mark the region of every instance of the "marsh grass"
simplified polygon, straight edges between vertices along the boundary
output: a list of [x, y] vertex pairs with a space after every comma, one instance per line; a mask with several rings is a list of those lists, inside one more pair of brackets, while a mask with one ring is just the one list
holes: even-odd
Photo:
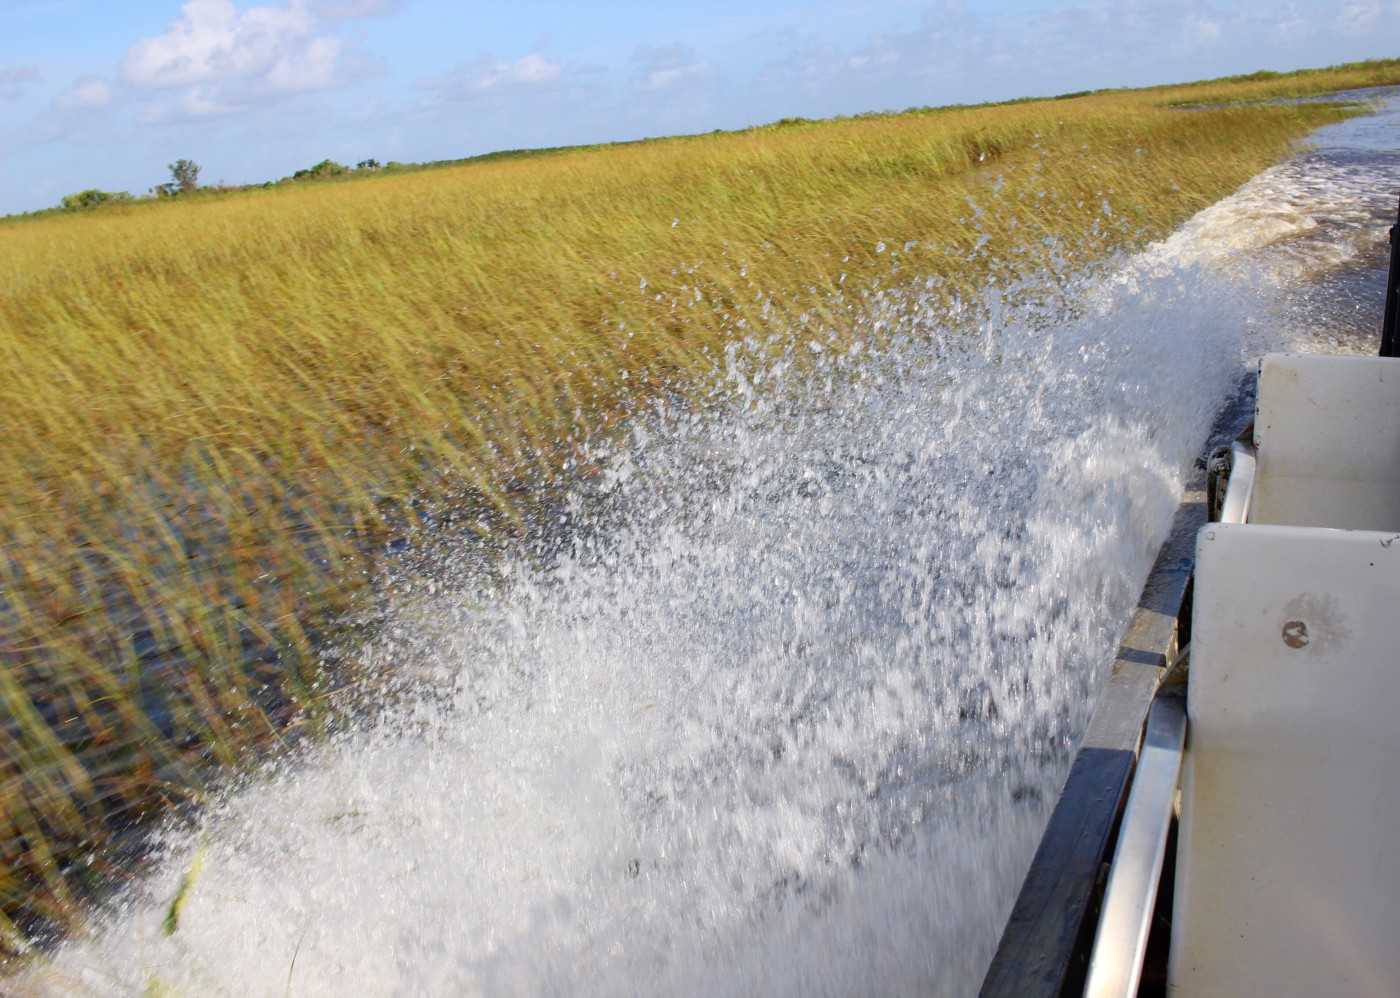
[[[1303, 134], [1355, 111], [1332, 104], [1226, 106], [1185, 113], [1168, 105], [1260, 96], [1265, 80], [808, 123], [387, 176], [376, 180], [122, 207], [0, 226], [0, 398], [9, 417], [0, 442], [0, 937], [15, 952], [27, 937], [72, 926], [93, 894], [130, 873], [132, 851], [110, 848], [115, 836], [197, 796], [208, 775], [334, 722], [337, 689], [356, 676], [353, 621], [367, 607], [377, 567], [414, 531], [451, 526], [506, 545], [551, 515], [555, 484], [581, 474], [579, 442], [606, 433], [651, 399], [692, 390], [733, 340], [806, 325], [852, 330], [839, 319], [876, 290], [915, 281], [948, 296], [972, 293], [1046, 239], [1072, 264], [1160, 235], [1290, 151]], [[1308, 76], [1314, 91], [1356, 85], [1356, 70]], [[1365, 68], [1365, 82], [1400, 82], [1400, 63]]]

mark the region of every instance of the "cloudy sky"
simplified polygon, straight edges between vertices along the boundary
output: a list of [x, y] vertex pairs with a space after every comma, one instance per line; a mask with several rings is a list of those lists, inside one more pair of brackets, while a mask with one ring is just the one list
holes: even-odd
[[167, 164], [181, 157], [201, 163], [205, 183], [247, 183], [279, 178], [324, 159], [426, 162], [502, 149], [583, 143], [743, 127], [789, 116], [813, 117], [1199, 79], [1266, 68], [1282, 70], [1400, 54], [1400, 0], [185, 0], [0, 0], [0, 215], [52, 206], [65, 194], [92, 187], [140, 194], [169, 178]]

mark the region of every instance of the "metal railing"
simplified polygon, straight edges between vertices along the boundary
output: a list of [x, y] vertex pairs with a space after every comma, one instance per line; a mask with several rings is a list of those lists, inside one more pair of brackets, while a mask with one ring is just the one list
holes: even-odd
[[1255, 447], [1243, 440], [1237, 439], [1230, 445], [1231, 467], [1219, 522], [1226, 523], [1245, 523], [1250, 513], [1257, 467]]
[[1090, 960], [1085, 998], [1130, 998], [1138, 993], [1177, 795], [1187, 724], [1184, 690], [1179, 686], [1170, 692], [1159, 692], [1149, 714], [1144, 739], [1113, 858], [1098, 929]]

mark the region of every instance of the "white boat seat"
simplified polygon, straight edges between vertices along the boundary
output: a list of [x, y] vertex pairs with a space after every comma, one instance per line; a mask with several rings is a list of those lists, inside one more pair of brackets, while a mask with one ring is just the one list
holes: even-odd
[[1186, 750], [1183, 768], [1169, 988], [1177, 996], [1400, 995], [1400, 575], [1400, 359], [1275, 356], [1262, 363], [1256, 437], [1258, 468], [1246, 524], [1208, 524], [1198, 538]]

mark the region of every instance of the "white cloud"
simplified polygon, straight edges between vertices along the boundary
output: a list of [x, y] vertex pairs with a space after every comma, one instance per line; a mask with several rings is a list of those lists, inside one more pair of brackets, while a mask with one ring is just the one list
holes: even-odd
[[719, 75], [713, 64], [698, 57], [694, 50], [678, 43], [659, 47], [640, 45], [636, 48], [632, 58], [638, 67], [631, 84], [632, 90], [648, 92], [668, 91], [711, 80]]
[[203, 90], [196, 88], [182, 93], [173, 100], [152, 105], [137, 115], [136, 122], [141, 125], [169, 124], [180, 122], [191, 122], [232, 116], [241, 112], [240, 106], [211, 99]]
[[1012, 62], [1002, 30], [993, 30], [993, 23], [970, 13], [964, 4], [953, 0], [925, 10], [917, 27], [907, 30], [894, 26], [849, 46], [810, 42], [762, 70], [758, 79], [767, 84], [795, 83], [811, 94], [841, 93], [852, 98], [868, 93], [864, 109], [878, 109], [889, 101], [879, 93], [901, 90], [915, 96], [927, 87], [919, 81], [935, 77], [949, 82], [984, 77], [989, 67]]
[[24, 65], [22, 66], [0, 66], [0, 99], [13, 100], [23, 96], [25, 83], [39, 82], [41, 78], [36, 65]]
[[530, 54], [511, 64], [498, 64], [490, 82], [490, 86], [501, 86], [522, 85], [533, 86], [552, 82], [561, 75], [562, 67], [538, 54]]
[[1273, 41], [1285, 44], [1305, 39], [1312, 28], [1309, 20], [1292, 4], [1279, 6], [1273, 23], [1269, 25], [1268, 34]]
[[1360, 1], [1352, 0], [1343, 4], [1332, 24], [1334, 30], [1343, 35], [1359, 35], [1370, 31], [1375, 21], [1381, 17], [1382, 11], [1380, 3], [1373, 0]]
[[1263, 66], [1281, 69], [1328, 63], [1366, 36], [1385, 37], [1395, 26], [1392, 0], [1159, 0], [1096, 0], [1042, 5], [1019, 13], [995, 14], [955, 0], [928, 7], [917, 25], [892, 28], [849, 41], [808, 36], [757, 75], [757, 82], [793, 105], [835, 97], [852, 110], [993, 99], [1119, 86], [1135, 86], [1252, 71]]
[[1223, 27], [1220, 21], [1208, 18], [1197, 18], [1191, 26], [1191, 31], [1194, 36], [1194, 40], [1199, 44], [1214, 45], [1222, 39]]
[[284, 8], [256, 7], [241, 13], [231, 0], [190, 0], [182, 8], [184, 16], [170, 23], [164, 35], [140, 40], [129, 49], [121, 69], [126, 80], [141, 87], [180, 87], [232, 77], [246, 77], [268, 73], [274, 66], [299, 53], [316, 28], [316, 20], [304, 3]]
[[266, 80], [273, 91], [288, 92], [328, 88], [336, 84], [338, 62], [342, 54], [343, 45], [340, 39], [329, 37], [312, 38], [295, 59], [278, 59], [267, 73]]
[[87, 110], [107, 107], [112, 102], [112, 92], [109, 83], [101, 78], [88, 76], [78, 79], [69, 88], [55, 96], [54, 103], [58, 108], [66, 110]]
[[563, 78], [564, 66], [538, 53], [532, 53], [512, 62], [501, 61], [488, 54], [483, 54], [445, 74], [421, 80], [414, 85], [416, 89], [433, 92], [440, 102], [458, 102], [514, 93], [537, 92], [551, 88]]
[[397, 5], [383, 0], [293, 0], [241, 9], [229, 0], [188, 0], [163, 34], [142, 39], [129, 48], [121, 65], [121, 79], [139, 91], [178, 91], [173, 100], [147, 110], [141, 118], [146, 122], [221, 114], [295, 94], [340, 87], [382, 70], [380, 64], [337, 34], [340, 21], [384, 13]]
[[361, 19], [393, 13], [403, 8], [403, 0], [313, 0], [311, 7], [318, 17], [333, 20]]

